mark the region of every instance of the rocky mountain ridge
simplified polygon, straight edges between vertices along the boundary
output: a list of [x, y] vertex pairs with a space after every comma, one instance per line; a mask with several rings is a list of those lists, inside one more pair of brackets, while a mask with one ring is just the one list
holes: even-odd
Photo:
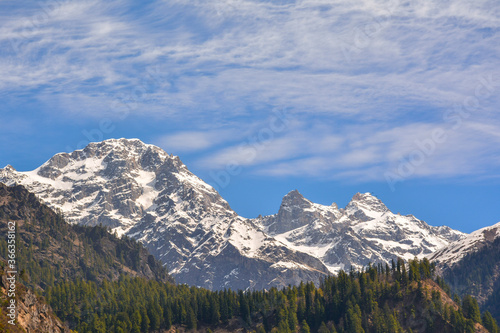
[[176, 281], [213, 289], [232, 288], [252, 288], [259, 289], [298, 283], [302, 280], [314, 281], [341, 268], [360, 267], [370, 262], [385, 261], [401, 256], [407, 258], [422, 257], [463, 237], [462, 233], [446, 227], [432, 227], [414, 217], [394, 214], [377, 198], [369, 194], [356, 194], [345, 208], [315, 204], [304, 198], [297, 190], [285, 195], [278, 214], [254, 219], [246, 219], [237, 215], [217, 191], [190, 172], [178, 157], [170, 155], [158, 147], [146, 144], [136, 139], [113, 139], [91, 144], [82, 150], [57, 154], [39, 168], [29, 172], [18, 172], [10, 166], [0, 170], [0, 181], [8, 185], [21, 184], [34, 193], [48, 205], [63, 212], [68, 222], [89, 225], [102, 224], [120, 235], [127, 235], [141, 241], [155, 257], [167, 264]]
[[432, 254], [429, 258], [437, 263], [437, 270], [451, 288], [451, 292], [463, 297], [465, 295], [471, 295], [476, 299], [483, 310], [487, 310], [498, 320], [500, 320], [500, 223], [480, 229], [468, 235], [464, 238], [445, 247]]
[[303, 197], [298, 191], [292, 191], [284, 197], [278, 214], [259, 218], [258, 222], [267, 233], [295, 250], [305, 252], [321, 259], [324, 264], [333, 272], [343, 269], [349, 269], [351, 265], [357, 268], [376, 262], [382, 262], [400, 257], [408, 260], [417, 257], [423, 257], [430, 254], [452, 242], [463, 237], [462, 233], [445, 226], [437, 227], [430, 226], [411, 215], [403, 216], [391, 212], [382, 201], [368, 193], [357, 193], [345, 208], [339, 209], [335, 203], [329, 206], [320, 205], [312, 202]]
[[444, 247], [435, 252], [427, 257], [432, 261], [436, 261], [441, 268], [452, 267], [468, 254], [471, 254], [476, 252], [487, 245], [493, 243], [498, 238], [500, 238], [500, 221], [494, 225], [477, 230], [463, 238]]

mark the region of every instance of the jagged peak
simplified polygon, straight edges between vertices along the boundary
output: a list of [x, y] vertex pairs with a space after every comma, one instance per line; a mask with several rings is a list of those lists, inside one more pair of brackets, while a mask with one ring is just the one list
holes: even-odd
[[373, 199], [381, 201], [379, 199], [369, 192], [363, 193], [358, 192], [352, 197], [351, 201], [363, 201], [368, 199], [372, 200]]
[[139, 139], [131, 139], [123, 138], [117, 139], [111, 138], [113, 139], [108, 139], [98, 142], [90, 142], [83, 150], [90, 148], [94, 148], [109, 147], [113, 148], [118, 147], [147, 149], [148, 148], [158, 149], [163, 151], [162, 149], [154, 145], [145, 143]]
[[101, 141], [93, 142], [88, 143], [91, 144], [115, 144], [120, 143], [125, 144], [138, 143], [144, 145], [148, 145], [141, 140], [137, 138], [117, 138], [119, 139], [113, 138], [109, 138], [111, 139], [106, 139]]
[[[71, 156], [75, 155], [79, 156], [83, 153], [83, 157], [88, 157], [86, 154], [91, 151], [97, 149], [107, 149], [112, 150], [116, 148], [124, 148], [145, 150], [149, 149], [159, 151], [167, 157], [173, 158], [177, 156], [170, 155], [161, 148], [155, 145], [151, 144], [144, 143], [142, 140], [134, 138], [130, 139], [126, 138], [120, 138], [118, 139], [112, 138], [101, 141], [93, 142], [89, 142], [85, 147], [81, 149], [77, 149], [74, 151], [68, 153], [72, 155]], [[59, 153], [62, 154], [67, 154], [65, 153]]]
[[12, 165], [8, 164], [2, 169], [9, 171], [17, 171]]
[[389, 210], [382, 201], [372, 194], [368, 192], [364, 193], [357, 192], [353, 197], [347, 206], [347, 207], [351, 207], [355, 206], [359, 208], [363, 208], [381, 212]]
[[304, 198], [302, 194], [296, 189], [293, 190], [287, 193], [284, 197], [285, 198], [289, 198], [287, 197], [293, 198], [297, 197], [298, 198]]
[[0, 169], [0, 183], [3, 183], [8, 186], [12, 186], [17, 184], [19, 177], [20, 179], [19, 172], [9, 164], [4, 167], [4, 168]]
[[298, 204], [302, 203], [302, 204], [306, 203], [310, 206], [311, 202], [303, 196], [297, 189], [291, 191], [284, 196], [282, 200], [281, 206], [284, 207], [291, 206], [295, 206]]
[[382, 203], [382, 201], [375, 196], [369, 192], [363, 193], [358, 192], [352, 197], [351, 202], [358, 202], [360, 201], [365, 202], [369, 201], [378, 202]]
[[161, 148], [152, 144], [147, 144], [139, 139], [133, 139], [122, 138], [118, 139], [108, 139], [98, 142], [90, 142], [82, 149], [78, 149], [71, 152], [62, 152], [56, 154], [38, 168], [41, 169], [47, 168], [62, 169], [72, 161], [82, 161], [91, 158], [102, 158], [110, 154], [115, 154], [123, 158], [127, 158], [130, 156], [142, 156], [150, 152], [156, 154], [162, 161], [171, 160], [175, 165], [179, 166], [183, 164], [179, 157], [171, 154], [170, 155]]
[[292, 191], [291, 191], [284, 196], [281, 203], [280, 210], [281, 211], [285, 210], [288, 211], [294, 210], [298, 208], [303, 209], [311, 206], [313, 204], [308, 200], [296, 189]]

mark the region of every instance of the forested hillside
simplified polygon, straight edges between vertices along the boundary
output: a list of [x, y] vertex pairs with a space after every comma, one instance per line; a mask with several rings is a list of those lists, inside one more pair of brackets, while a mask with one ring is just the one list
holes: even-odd
[[304, 283], [279, 290], [275, 288], [265, 291], [235, 291], [227, 290], [214, 292], [199, 288], [169, 284], [138, 278], [123, 278], [115, 282], [98, 284], [94, 282], [69, 281], [47, 290], [46, 297], [59, 316], [80, 332], [156, 332], [175, 328], [181, 331], [220, 332], [330, 332], [471, 332], [488, 332], [479, 323], [483, 322], [490, 332], [498, 332], [498, 327], [487, 312], [481, 316], [477, 302], [472, 297], [465, 297], [459, 306], [439, 287], [444, 283], [438, 279], [439, 284], [432, 280], [434, 267], [427, 261], [411, 261], [407, 272], [402, 260], [390, 266], [369, 267], [363, 272], [340, 272], [338, 276], [327, 277], [318, 287], [311, 283]]
[[466, 256], [455, 265], [443, 272], [443, 276], [453, 291], [461, 296], [469, 294], [477, 298], [483, 310], [488, 310], [498, 320], [500, 320], [500, 238], [496, 238], [493, 242], [487, 244], [476, 252], [471, 253]]

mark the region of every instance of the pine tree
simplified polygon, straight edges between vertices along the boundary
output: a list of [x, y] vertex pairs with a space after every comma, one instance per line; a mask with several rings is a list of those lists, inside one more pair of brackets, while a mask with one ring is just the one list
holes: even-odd
[[310, 333], [311, 331], [309, 326], [305, 319], [304, 319], [301, 324], [301, 333]]
[[148, 309], [148, 316], [150, 320], [150, 329], [154, 331], [155, 331], [159, 330], [161, 322], [161, 319], [163, 314], [161, 308], [156, 304], [151, 304], [149, 308]]
[[196, 316], [192, 308], [190, 307], [187, 312], [188, 312], [187, 320], [187, 324], [186, 324], [188, 329], [192, 329], [196, 330], [197, 326], [197, 321]]
[[485, 311], [483, 314], [482, 321], [485, 328], [491, 333], [500, 333], [500, 330], [498, 326], [496, 321], [488, 311]]
[[98, 314], [94, 314], [92, 326], [92, 331], [98, 333], [107, 333], [105, 321], [101, 319], [96, 315]]
[[141, 325], [142, 319], [139, 311], [137, 310], [135, 310], [131, 318], [132, 324], [132, 333], [140, 333], [141, 331]]
[[318, 333], [330, 333], [330, 331], [324, 322], [322, 322], [318, 330]]
[[142, 319], [141, 324], [141, 331], [144, 332], [148, 332], [150, 327], [150, 320], [147, 314], [146, 308], [144, 306], [141, 311], [142, 311], [141, 316]]
[[463, 298], [462, 305], [462, 310], [465, 317], [470, 319], [474, 321], [474, 322], [481, 323], [481, 317], [479, 307], [477, 301], [469, 295], [467, 295]]
[[346, 332], [351, 333], [363, 333], [365, 332], [363, 328], [362, 329], [362, 324], [361, 311], [358, 305], [353, 306], [351, 302], [349, 300], [348, 303], [346, 317]]
[[239, 294], [240, 312], [240, 316], [242, 317], [245, 322], [250, 323], [251, 319], [250, 318], [250, 312], [249, 305], [247, 299], [242, 291], [240, 291]]

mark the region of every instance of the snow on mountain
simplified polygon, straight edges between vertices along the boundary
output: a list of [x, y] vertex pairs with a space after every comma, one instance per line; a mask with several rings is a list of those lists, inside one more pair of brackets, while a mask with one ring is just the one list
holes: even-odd
[[298, 283], [302, 280], [318, 282], [320, 277], [336, 271], [401, 257], [408, 259], [425, 256], [463, 237], [462, 233], [446, 227], [432, 227], [411, 215], [405, 216], [394, 214], [378, 199], [368, 193], [355, 195], [345, 208], [339, 209], [336, 204], [327, 206], [314, 203], [306, 199], [297, 191], [292, 191], [285, 196], [277, 214], [255, 219], [246, 219], [237, 215], [217, 191], [190, 172], [178, 157], [170, 155], [156, 146], [145, 144], [137, 139], [113, 139], [90, 144], [82, 150], [57, 154], [37, 169], [29, 172], [19, 172], [10, 166], [0, 169], [0, 181], [8, 185], [21, 184], [53, 208], [61, 210], [69, 222], [90, 225], [102, 224], [118, 234], [130, 236], [142, 242], [152, 254], [165, 263], [178, 282], [214, 289], [231, 288], [254, 288], [259, 289]]
[[428, 256], [429, 260], [437, 262], [441, 268], [451, 267], [462, 259], [466, 255], [477, 251], [486, 245], [493, 242], [496, 238], [500, 237], [500, 222], [495, 225], [483, 228], [473, 232], [465, 237], [442, 248]]
[[371, 262], [382, 262], [399, 257], [406, 259], [421, 258], [447, 245], [451, 242], [462, 238], [464, 234], [446, 227], [432, 227], [411, 215], [403, 216], [391, 212], [379, 199], [368, 193], [362, 194], [358, 192], [344, 209], [338, 209], [337, 205], [325, 206], [313, 203], [306, 199], [297, 191], [292, 191], [284, 197], [279, 212], [275, 215], [260, 218], [256, 221], [267, 233], [291, 248], [311, 255], [320, 259], [332, 272], [353, 267], [360, 268]]
[[[89, 225], [103, 224], [120, 235], [126, 235], [138, 239], [159, 259], [165, 263], [177, 281], [215, 289], [226, 287], [237, 288], [284, 286], [292, 281], [309, 280], [318, 281], [319, 277], [329, 272], [321, 261], [302, 253], [298, 254], [264, 233], [250, 220], [239, 217], [213, 188], [191, 173], [178, 157], [169, 155], [158, 147], [145, 144], [139, 140], [114, 139], [90, 144], [85, 148], [71, 153], [57, 154], [37, 169], [29, 172], [18, 172], [10, 166], [0, 170], [0, 181], [8, 185], [22, 184], [50, 206], [63, 212], [68, 222]], [[290, 263], [287, 267], [273, 265], [279, 262]], [[283, 279], [276, 277], [290, 275]]]

